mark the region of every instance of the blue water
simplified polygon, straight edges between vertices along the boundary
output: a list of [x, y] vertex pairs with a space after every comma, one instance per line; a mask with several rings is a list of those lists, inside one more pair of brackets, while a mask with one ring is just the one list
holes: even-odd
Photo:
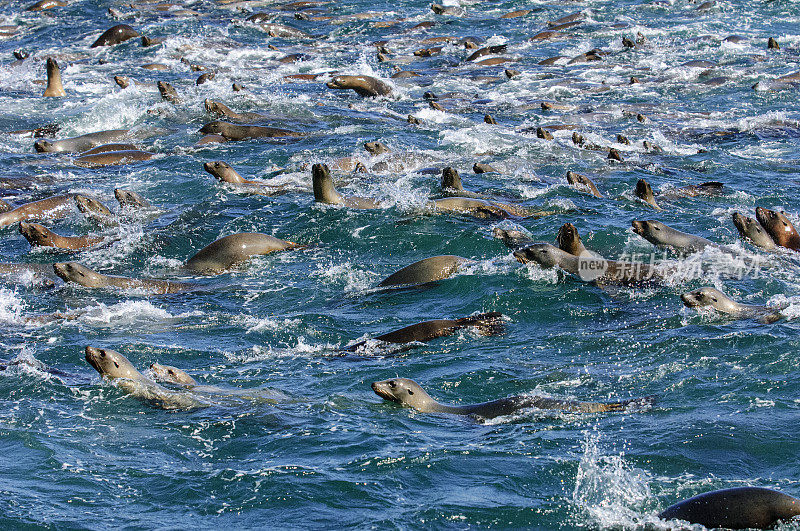
[[[40, 13], [26, 12], [27, 1], [4, 4], [0, 24], [18, 27], [17, 34], [0, 39], [0, 130], [9, 131], [59, 123], [58, 139], [106, 129], [130, 128], [141, 147], [158, 154], [151, 161], [88, 170], [72, 164], [72, 155], [35, 154], [31, 138], [0, 134], [2, 198], [16, 205], [60, 193], [95, 195], [118, 213], [118, 224], [102, 228], [75, 212], [47, 225], [60, 234], [103, 234], [116, 241], [72, 256], [31, 248], [14, 226], [2, 229], [3, 262], [45, 264], [74, 259], [103, 273], [197, 281], [203, 289], [161, 297], [60, 283], [48, 290], [29, 276], [4, 278], [0, 288], [0, 358], [22, 362], [0, 373], [0, 527], [131, 528], [245, 527], [536, 528], [665, 528], [656, 513], [678, 500], [715, 488], [766, 486], [800, 497], [800, 263], [790, 250], [771, 254], [740, 241], [729, 217], [735, 210], [752, 216], [757, 205], [785, 210], [795, 224], [800, 222], [800, 113], [797, 88], [777, 92], [753, 91], [755, 83], [800, 70], [800, 3], [719, 1], [709, 11], [697, 11], [698, 3], [601, 1], [464, 3], [465, 17], [435, 16], [426, 2], [339, 2], [316, 6], [309, 14], [330, 20], [297, 20], [273, 2], [221, 4], [201, 1], [157, 11], [155, 4], [82, 1]], [[632, 219], [652, 219], [738, 249], [764, 268], [742, 279], [721, 275], [715, 252], [700, 256], [708, 266], [698, 278], [671, 276], [664, 285], [604, 290], [559, 271], [518, 264], [492, 228], [524, 228], [536, 240], [552, 242], [559, 227], [569, 221], [578, 228], [588, 248], [610, 257], [638, 253], [648, 257], [655, 250], [629, 228]], [[276, 403], [243, 399], [192, 411], [162, 410], [103, 380], [83, 359], [86, 344], [120, 351], [143, 371], [155, 361], [187, 369], [201, 384], [257, 392], [276, 389], [289, 397]], [[383, 401], [369, 383], [396, 376], [414, 378], [437, 400], [464, 405], [516, 394], [543, 394], [561, 399], [612, 401], [654, 395], [654, 407], [610, 415], [528, 411], [486, 422], [443, 414], [424, 414]], [[484, 338], [468, 330], [401, 352], [375, 350], [343, 356], [340, 347], [424, 320], [499, 310], [506, 316], [506, 334]], [[557, 214], [536, 220], [490, 222], [454, 215], [430, 215], [426, 200], [438, 191], [438, 172], [445, 166], [458, 168], [466, 188]], [[255, 231], [310, 245], [307, 249], [271, 254], [215, 277], [192, 277], [179, 266], [210, 241], [235, 232]], [[213, 118], [203, 108], [206, 97], [239, 111], [263, 112], [267, 124], [308, 133], [301, 140], [258, 140], [196, 146], [198, 129]], [[741, 302], [789, 306], [772, 326], [683, 308], [679, 293], [713, 284]], [[398, 268], [432, 255], [456, 254], [476, 261], [454, 277], [420, 289], [374, 291], [374, 286]], [[372, 171], [332, 170], [340, 192], [383, 200], [383, 208], [369, 212], [314, 204], [310, 164], [358, 158]], [[413, 51], [443, 44], [422, 42], [431, 37], [478, 38], [507, 46], [511, 62], [486, 68], [463, 62], [471, 51], [449, 43], [439, 55], [417, 59]], [[664, 212], [655, 212], [632, 194], [641, 177], [659, 193], [706, 181], [724, 181], [728, 192], [720, 196], [663, 200]], [[219, 183], [202, 169], [204, 161], [227, 160], [243, 177], [286, 187], [288, 193], [274, 197], [247, 194]], [[326, 89], [328, 71], [379, 76], [393, 86], [393, 96], [364, 100], [352, 92]], [[88, 47], [106, 29], [119, 22], [166, 41], [142, 48], [138, 38], [111, 48]], [[589, 142], [622, 151], [624, 163], [607, 161], [605, 152], [580, 149], [570, 140], [572, 129], [555, 130], [553, 142], [522, 130], [547, 125], [573, 125]], [[314, 35], [313, 40], [271, 38], [258, 26], [243, 22], [255, 10]], [[584, 24], [567, 30], [568, 39], [530, 42], [548, 21], [574, 12], [586, 13]], [[44, 59], [54, 56], [62, 67], [66, 98], [43, 99]], [[113, 189], [123, 187], [141, 193], [154, 207], [134, 214], [117, 210]], [[570, 58], [596, 47], [608, 52], [601, 62], [546, 67], [536, 63], [557, 54]], [[605, 197], [598, 199], [567, 186], [567, 169], [591, 176]], [[163, 102], [154, 86], [158, 80], [171, 82], [182, 98], [181, 104]], [[181, 57], [217, 73], [203, 86]], [[361, 145], [378, 139], [393, 150], [371, 159]], [[634, 50], [623, 49], [621, 39], [642, 32], [647, 42]], [[378, 63], [372, 42], [386, 40], [390, 61]], [[556, 101], [575, 106], [567, 111], [541, 111], [540, 102]], [[446, 112], [430, 109], [422, 94], [436, 92]], [[146, 84], [121, 90], [112, 79], [115, 74]], [[286, 74], [324, 73], [315, 81], [284, 80]], [[472, 163], [487, 162], [501, 171], [474, 175]], [[289, 53], [306, 53], [305, 61], [284, 64], [277, 61]], [[421, 77], [391, 79], [394, 69], [415, 70]], [[679, 66], [690, 60], [714, 61], [712, 69]], [[58, 312], [66, 317], [44, 324], [29, 320]], [[529, 15], [500, 20], [502, 13], [528, 8]], [[166, 63], [166, 73], [140, 69], [146, 63]], [[680, 265], [683, 257], [658, 251], [658, 258]], [[663, 154], [642, 149], [643, 139], [663, 148]], [[433, 21], [429, 31], [408, 31], [414, 24]], [[722, 41], [733, 33], [748, 40], [740, 45]], [[32, 56], [14, 63], [12, 51], [23, 50]], [[628, 136], [631, 146], [615, 143], [616, 134]], [[782, 50], [766, 51], [773, 35]], [[422, 121], [417, 127], [405, 121], [410, 113]], [[173, 14], [176, 7], [194, 10], [197, 14]], [[701, 82], [722, 75], [720, 86]]]

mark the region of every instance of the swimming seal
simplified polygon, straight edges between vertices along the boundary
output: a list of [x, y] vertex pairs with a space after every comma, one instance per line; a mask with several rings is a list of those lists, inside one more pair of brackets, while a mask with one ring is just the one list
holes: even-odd
[[104, 153], [108, 152], [123, 151], [137, 150], [138, 149], [135, 145], [126, 143], [109, 143], [99, 145], [85, 151], [79, 154], [79, 157]]
[[114, 223], [112, 219], [113, 213], [103, 204], [97, 200], [86, 196], [76, 195], [74, 199], [77, 206], [80, 211], [85, 214], [87, 218], [101, 225], [108, 225]]
[[587, 177], [581, 174], [576, 173], [572, 171], [568, 171], [566, 175], [567, 180], [570, 185], [578, 189], [595, 196], [602, 199], [602, 195], [592, 181]]
[[119, 165], [128, 164], [134, 162], [150, 160], [155, 154], [143, 151], [135, 150], [108, 151], [86, 155], [81, 155], [73, 159], [73, 163], [78, 166], [86, 168], [95, 168], [113, 165]]
[[485, 419], [511, 414], [521, 410], [533, 408], [551, 410], [561, 410], [585, 413], [592, 413], [622, 411], [633, 405], [643, 406], [652, 402], [652, 398], [611, 403], [584, 402], [561, 400], [532, 395], [515, 396], [478, 404], [455, 406], [439, 403], [427, 394], [417, 382], [406, 378], [395, 378], [372, 383], [372, 389], [380, 397], [424, 413], [446, 413], [460, 415], [468, 415]]
[[735, 211], [732, 215], [733, 222], [737, 229], [741, 237], [749, 240], [755, 245], [767, 250], [775, 250], [777, 246], [772, 238], [757, 221], [756, 219], [742, 215]]
[[374, 199], [354, 196], [346, 197], [341, 196], [335, 189], [331, 175], [328, 166], [324, 164], [319, 163], [312, 166], [312, 181], [315, 200], [317, 202], [329, 204], [339, 204], [350, 208], [363, 209], [371, 209], [380, 208], [380, 202]]
[[45, 199], [24, 204], [4, 213], [0, 213], [0, 227], [5, 227], [21, 221], [25, 221], [31, 219], [60, 219], [66, 217], [71, 210], [74, 203], [74, 195], [64, 195], [56, 196]]
[[786, 308], [771, 308], [761, 305], [747, 305], [736, 302], [720, 291], [712, 287], [705, 287], [694, 291], [682, 294], [681, 298], [685, 305], [690, 308], [711, 307], [718, 311], [732, 316], [737, 319], [752, 318], [757, 318], [761, 322], [767, 324], [780, 320], [782, 317], [778, 310]]
[[638, 198], [647, 203], [657, 210], [663, 210], [657, 203], [654, 196], [651, 186], [643, 179], [638, 179], [636, 187], [635, 194]]
[[340, 75], [332, 78], [326, 85], [329, 89], [352, 89], [359, 95], [363, 97], [373, 97], [389, 95], [392, 91], [391, 86], [376, 78], [369, 76], [359, 75], [355, 76], [349, 75]]
[[565, 223], [559, 230], [557, 236], [558, 247], [564, 251], [575, 256], [580, 256], [588, 252], [582, 242], [576, 227], [570, 223]]
[[476, 198], [482, 198], [482, 195], [474, 192], [468, 191], [463, 188], [462, 182], [458, 172], [453, 167], [447, 167], [442, 170], [441, 187], [443, 195]]
[[65, 250], [82, 250], [96, 246], [104, 240], [102, 237], [83, 236], [77, 237], [69, 237], [58, 235], [42, 225], [35, 223], [28, 223], [21, 221], [19, 225], [19, 231], [28, 241], [33, 246], [45, 246]]
[[207, 112], [223, 116], [227, 119], [234, 122], [244, 124], [259, 122], [263, 121], [268, 118], [262, 114], [248, 112], [240, 113], [235, 112], [221, 102], [217, 102], [206, 98], [204, 105]]
[[691, 252], [701, 251], [709, 246], [720, 248], [722, 247], [704, 238], [676, 230], [656, 220], [643, 220], [645, 221], [633, 220], [632, 225], [633, 231], [655, 245], [660, 246], [668, 246], [680, 250]]
[[199, 131], [205, 134], [217, 134], [222, 136], [229, 140], [241, 140], [257, 138], [296, 137], [304, 136], [303, 134], [294, 131], [283, 129], [263, 126], [241, 125], [234, 124], [222, 121], [212, 121], [202, 127]]
[[740, 487], [704, 493], [672, 505], [659, 514], [661, 520], [681, 520], [711, 528], [742, 529], [753, 528], [762, 529], [771, 528], [780, 521], [787, 521], [800, 515], [800, 500], [774, 490], [758, 487]]
[[162, 381], [189, 386], [194, 386], [198, 385], [197, 381], [186, 372], [174, 366], [163, 365], [158, 363], [151, 363], [150, 368], [157, 380]]
[[[469, 327], [476, 328], [481, 335], [494, 335], [502, 333], [504, 329], [501, 312], [489, 312], [452, 320], [443, 319], [427, 321], [414, 324], [376, 337], [375, 340], [391, 343], [403, 344], [413, 342], [426, 342], [436, 338], [450, 335], [461, 329]], [[347, 351], [355, 351], [367, 342], [362, 341], [343, 349]]]
[[628, 285], [653, 281], [660, 281], [664, 279], [664, 273], [650, 264], [637, 262], [622, 262], [604, 259], [596, 256], [578, 257], [547, 243], [536, 243], [515, 252], [514, 256], [519, 262], [524, 264], [532, 261], [547, 269], [558, 267], [588, 282], [592, 281], [602, 284], [619, 284]]
[[165, 409], [191, 409], [206, 406], [189, 394], [170, 391], [148, 378], [138, 371], [128, 359], [120, 353], [109, 349], [103, 349], [87, 346], [85, 350], [85, 359], [100, 375], [114, 381], [117, 386], [134, 396], [151, 402]]
[[223, 182], [235, 184], [261, 184], [254, 181], [245, 179], [227, 163], [223, 161], [204, 162], [204, 170]]
[[364, 143], [364, 147], [366, 151], [373, 155], [377, 155], [390, 152], [391, 151], [387, 146], [380, 142], [374, 141]]
[[139, 194], [133, 191], [116, 188], [114, 194], [121, 208], [147, 208], [151, 206], [151, 204]]
[[52, 58], [48, 58], [46, 63], [47, 79], [47, 86], [43, 95], [45, 97], [63, 97], [67, 95], [62, 84], [61, 76], [59, 67], [56, 61]]
[[529, 246], [535, 242], [529, 235], [521, 231], [514, 229], [506, 229], [499, 227], [495, 227], [492, 232], [494, 237], [501, 240], [508, 247], [512, 249], [517, 249]]
[[201, 385], [185, 371], [176, 367], [155, 363], [151, 363], [150, 368], [154, 378], [158, 381], [183, 386], [195, 397], [210, 397], [215, 395], [219, 396], [236, 397], [273, 403], [289, 398], [285, 394], [277, 390], [264, 388], [254, 389], [226, 389], [211, 385]]
[[455, 274], [462, 265], [472, 262], [468, 259], [453, 255], [440, 255], [421, 260], [411, 264], [399, 270], [388, 277], [381, 282], [377, 287], [396, 287], [422, 284], [436, 281], [448, 278]]
[[80, 153], [99, 145], [120, 140], [128, 134], [128, 130], [124, 129], [95, 132], [75, 137], [51, 141], [44, 139], [39, 139], [34, 143], [34, 147], [37, 152], [67, 152]]
[[283, 240], [262, 233], [237, 233], [220, 238], [205, 247], [188, 260], [184, 266], [188, 270], [210, 274], [219, 273], [253, 256], [264, 255], [272, 252], [303, 247], [303, 245]]
[[170, 83], [162, 81], [157, 81], [157, 87], [163, 99], [169, 102], [174, 104], [178, 104], [182, 101], [174, 87]]
[[140, 34], [129, 25], [121, 24], [112, 27], [100, 35], [97, 39], [90, 47], [93, 48], [103, 46], [110, 46], [118, 44], [132, 38], [140, 36]]
[[795, 228], [783, 212], [779, 212], [767, 209], [763, 207], [757, 207], [756, 212], [756, 218], [761, 225], [777, 245], [795, 250], [800, 250], [800, 236]]
[[74, 282], [85, 287], [96, 288], [102, 288], [111, 287], [145, 291], [152, 294], [170, 294], [188, 290], [194, 287], [189, 284], [171, 281], [150, 279], [141, 279], [126, 277], [106, 275], [96, 272], [81, 264], [74, 262], [59, 262], [53, 264], [53, 269], [56, 275], [66, 282]]

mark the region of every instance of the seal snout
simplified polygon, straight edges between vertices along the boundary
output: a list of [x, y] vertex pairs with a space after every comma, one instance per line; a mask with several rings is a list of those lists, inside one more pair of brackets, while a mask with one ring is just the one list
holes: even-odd
[[632, 223], [632, 227], [634, 232], [639, 235], [643, 235], [645, 231], [645, 221], [633, 220]]
[[692, 308], [700, 306], [700, 301], [703, 295], [698, 291], [693, 291], [691, 292], [684, 293], [680, 296], [685, 306]]
[[526, 249], [522, 249], [513, 253], [513, 255], [518, 262], [524, 264], [528, 263], [530, 261], [527, 255], [527, 251]]

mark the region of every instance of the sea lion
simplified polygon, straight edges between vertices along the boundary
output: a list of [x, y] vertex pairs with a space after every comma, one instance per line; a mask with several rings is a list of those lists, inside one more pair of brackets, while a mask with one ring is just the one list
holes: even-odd
[[783, 212], [779, 212], [767, 209], [763, 207], [757, 207], [756, 212], [756, 218], [775, 243], [780, 246], [795, 250], [800, 250], [800, 236], [795, 228]]
[[66, 217], [71, 210], [74, 203], [74, 194], [56, 196], [45, 199], [24, 204], [6, 212], [0, 214], [0, 227], [5, 227], [21, 221], [25, 221], [31, 219], [60, 219]]
[[505, 53], [507, 50], [507, 45], [495, 45], [481, 48], [472, 53], [466, 60], [468, 62], [474, 61], [484, 56], [489, 55], [493, 55]]
[[363, 209], [371, 209], [380, 208], [380, 202], [375, 199], [354, 196], [346, 197], [341, 196], [335, 189], [329, 169], [327, 165], [318, 163], [312, 166], [312, 179], [315, 201], [320, 203], [333, 204], [339, 204], [350, 208]]
[[481, 219], [535, 218], [536, 219], [555, 213], [551, 211], [530, 210], [525, 208], [483, 199], [475, 199], [463, 197], [448, 197], [441, 199], [437, 199], [429, 203], [435, 211], [448, 212], [460, 214], [466, 214]]
[[772, 238], [757, 221], [756, 219], [742, 215], [735, 211], [732, 215], [733, 222], [742, 238], [749, 239], [755, 245], [767, 250], [775, 250], [777, 246]]
[[504, 229], [499, 227], [495, 227], [492, 232], [494, 237], [501, 240], [508, 247], [512, 249], [518, 249], [529, 246], [535, 242], [529, 235], [521, 231], [514, 229]]
[[787, 307], [786, 305], [781, 308], [771, 308], [761, 305], [748, 305], [739, 303], [731, 299], [725, 294], [713, 287], [705, 287], [697, 290], [681, 294], [681, 298], [685, 305], [690, 308], [711, 307], [718, 311], [732, 316], [737, 319], [752, 318], [757, 318], [761, 322], [767, 324], [780, 320], [783, 316], [778, 311]]
[[547, 269], [557, 266], [587, 282], [592, 281], [602, 284], [620, 284], [627, 285], [653, 281], [661, 281], [664, 277], [664, 273], [654, 266], [646, 263], [613, 261], [594, 256], [579, 257], [566, 252], [552, 245], [544, 243], [537, 243], [515, 252], [514, 256], [519, 262], [524, 264], [533, 261]]
[[117, 151], [121, 151], [138, 150], [137, 146], [127, 143], [110, 143], [108, 144], [102, 144], [94, 147], [83, 152], [78, 155], [79, 157], [98, 154], [109, 152]]
[[566, 175], [567, 180], [570, 185], [578, 189], [591, 194], [601, 199], [603, 196], [591, 180], [587, 176], [570, 171], [568, 171]]
[[148, 378], [138, 371], [128, 359], [118, 352], [108, 349], [103, 349], [87, 346], [85, 350], [85, 360], [102, 376], [114, 381], [117, 386], [138, 398], [150, 401], [162, 408], [169, 409], [191, 409], [206, 406], [188, 393], [182, 393], [170, 391]]
[[473, 164], [473, 171], [475, 174], [492, 173], [501, 173], [489, 164], [477, 162]]
[[56, 7], [63, 7], [67, 5], [67, 2], [60, 0], [39, 0], [39, 1], [26, 8], [26, 11], [41, 11], [49, 9]]
[[121, 24], [112, 27], [100, 35], [97, 39], [90, 47], [110, 46], [118, 44], [132, 38], [140, 36], [140, 34], [130, 26], [125, 24]]
[[388, 96], [392, 91], [391, 86], [376, 78], [370, 76], [358, 75], [340, 75], [334, 77], [325, 84], [329, 89], [352, 89], [359, 95], [363, 97], [367, 97]]
[[147, 208], [151, 206], [151, 204], [139, 194], [133, 191], [116, 188], [114, 194], [121, 208]]
[[281, 250], [297, 248], [306, 246], [294, 242], [286, 241], [262, 233], [237, 233], [220, 238], [205, 247], [188, 260], [184, 266], [186, 269], [207, 274], [219, 273], [253, 256], [262, 255]]
[[667, 198], [697, 197], [700, 196], [714, 196], [722, 194], [724, 191], [724, 185], [722, 182], [714, 181], [709, 181], [697, 185], [691, 184], [679, 188], [666, 190], [660, 193], [658, 197]]
[[78, 166], [86, 168], [95, 168], [113, 165], [120, 165], [149, 160], [155, 155], [149, 152], [134, 149], [135, 150], [109, 151], [87, 155], [81, 155], [73, 159], [73, 163]]
[[96, 199], [81, 195], [76, 195], [74, 199], [80, 212], [86, 215], [86, 217], [96, 222], [103, 224], [108, 224], [113, 214], [106, 206]]
[[235, 112], [222, 103], [208, 99], [204, 100], [204, 106], [207, 112], [223, 116], [230, 121], [242, 124], [261, 122], [267, 119], [267, 117], [261, 114], [249, 112], [239, 113]]
[[660, 246], [668, 246], [678, 250], [693, 252], [701, 251], [707, 247], [711, 246], [717, 248], [723, 248], [705, 238], [676, 230], [656, 220], [633, 220], [632, 225], [633, 231], [655, 245]]
[[566, 223], [558, 230], [557, 239], [558, 247], [564, 251], [575, 256], [581, 256], [588, 252], [582, 242], [576, 227], [570, 223]]
[[120, 140], [126, 137], [128, 130], [123, 129], [100, 131], [66, 139], [49, 141], [45, 139], [39, 139], [34, 143], [34, 147], [37, 152], [65, 152], [80, 153], [99, 145]]
[[[463, 328], [474, 327], [482, 335], [494, 335], [502, 333], [504, 329], [501, 312], [489, 312], [452, 320], [434, 320], [417, 323], [376, 337], [375, 340], [391, 343], [403, 344], [413, 342], [426, 342], [436, 338], [450, 335]], [[368, 341], [362, 341], [343, 349], [347, 351], [355, 351]]]
[[19, 231], [29, 242], [33, 246], [45, 246], [65, 250], [81, 250], [93, 247], [103, 242], [104, 238], [100, 237], [85, 236], [75, 237], [69, 237], [58, 235], [42, 225], [35, 223], [28, 223], [21, 221], [19, 225]]
[[256, 138], [297, 137], [303, 136], [303, 134], [294, 131], [283, 129], [263, 126], [241, 125], [234, 124], [222, 121], [213, 121], [201, 127], [200, 132], [206, 134], [217, 134], [222, 136], [229, 140], [242, 140]]
[[43, 95], [45, 97], [63, 97], [67, 95], [62, 84], [61, 76], [59, 67], [56, 61], [52, 58], [48, 58], [46, 63], [47, 79], [47, 86]]
[[227, 163], [223, 161], [204, 162], [204, 170], [223, 182], [235, 184], [261, 184], [251, 180], [246, 180]]
[[157, 87], [163, 99], [169, 102], [174, 104], [178, 104], [182, 101], [174, 87], [170, 83], [162, 81], [157, 81]]
[[198, 385], [197, 381], [184, 371], [174, 366], [163, 365], [158, 363], [151, 363], [150, 368], [157, 380], [177, 384], [188, 386], [196, 386]]
[[427, 258], [413, 263], [399, 270], [388, 277], [378, 284], [378, 287], [397, 287], [422, 284], [441, 280], [452, 277], [462, 266], [472, 262], [468, 259], [453, 255], [440, 255]]
[[561, 410], [584, 413], [593, 413], [617, 411], [624, 411], [631, 406], [643, 406], [652, 403], [652, 398], [633, 400], [611, 403], [583, 402], [562, 400], [532, 395], [523, 395], [510, 397], [483, 403], [459, 406], [448, 405], [437, 402], [414, 381], [406, 378], [395, 378], [372, 383], [372, 389], [380, 397], [414, 409], [424, 413], [447, 413], [459, 415], [468, 415], [484, 419], [490, 419], [500, 416], [512, 414], [521, 410], [533, 409]]
[[364, 143], [364, 147], [366, 151], [367, 151], [372, 155], [377, 155], [390, 152], [391, 150], [384, 144], [380, 142], [374, 141]]
[[463, 188], [462, 182], [459, 173], [453, 167], [447, 167], [442, 170], [441, 186], [441, 190], [444, 195], [451, 196], [478, 198], [482, 198], [482, 195], [474, 192], [468, 191]]
[[635, 194], [638, 198], [647, 203], [657, 210], [663, 210], [657, 203], [651, 187], [644, 179], [638, 179], [636, 187]]
[[770, 489], [758, 487], [739, 487], [704, 493], [672, 505], [659, 514], [661, 520], [680, 520], [710, 528], [742, 529], [753, 528], [762, 529], [771, 528], [781, 521], [788, 521], [800, 515], [800, 500], [785, 494]]
[[106, 275], [96, 272], [81, 264], [74, 262], [60, 262], [53, 264], [53, 269], [56, 275], [66, 282], [74, 282], [85, 287], [96, 288], [112, 287], [126, 289], [145, 291], [152, 294], [170, 294], [188, 290], [194, 287], [190, 284], [172, 281], [149, 279], [141, 279], [117, 276]]

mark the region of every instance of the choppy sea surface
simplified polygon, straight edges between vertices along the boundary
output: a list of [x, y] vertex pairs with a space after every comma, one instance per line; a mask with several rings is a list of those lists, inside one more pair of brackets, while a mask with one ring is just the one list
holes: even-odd
[[[792, 250], [768, 253], [740, 240], [729, 216], [736, 211], [752, 216], [757, 205], [785, 211], [794, 224], [800, 223], [800, 92], [793, 84], [778, 91], [752, 89], [800, 69], [800, 2], [711, 1], [449, 2], [462, 16], [434, 14], [427, 2], [134, 2], [81, 0], [40, 12], [25, 11], [28, 1], [4, 1], [0, 19], [0, 131], [22, 130], [57, 123], [59, 139], [107, 129], [130, 129], [137, 145], [157, 154], [149, 161], [91, 169], [73, 164], [74, 154], [35, 153], [30, 136], [0, 134], [0, 195], [13, 206], [65, 192], [93, 195], [115, 211], [115, 223], [99, 226], [78, 211], [46, 225], [63, 235], [102, 234], [111, 243], [72, 255], [31, 247], [14, 225], [1, 229], [0, 254], [7, 264], [74, 260], [107, 274], [199, 282], [199, 291], [163, 296], [61, 283], [49, 288], [28, 274], [0, 279], [0, 357], [11, 364], [0, 375], [0, 527], [106, 528], [270, 527], [622, 529], [668, 527], [656, 515], [675, 501], [709, 490], [744, 485], [771, 487], [798, 497], [800, 392], [800, 262]], [[630, 230], [632, 219], [654, 219], [733, 248], [762, 267], [740, 277], [721, 274], [714, 251], [699, 256], [707, 265], [695, 275], [670, 277], [664, 284], [606, 290], [560, 271], [519, 264], [491, 231], [497, 226], [527, 231], [534, 240], [552, 242], [562, 223], [574, 223], [588, 248], [610, 257], [637, 254], [681, 264], [687, 258], [657, 249]], [[204, 384], [252, 393], [281, 391], [283, 400], [239, 400], [190, 411], [161, 409], [102, 379], [83, 359], [86, 345], [119, 350], [144, 372], [153, 361], [178, 366]], [[396, 376], [413, 378], [442, 403], [469, 404], [522, 393], [589, 401], [612, 401], [654, 395], [655, 406], [621, 413], [585, 414], [534, 410], [486, 421], [450, 415], [420, 413], [380, 399], [369, 384]], [[466, 189], [556, 214], [538, 219], [490, 220], [432, 213], [425, 203], [439, 192], [439, 174], [446, 165], [459, 170]], [[255, 258], [219, 276], [194, 276], [179, 267], [197, 251], [219, 237], [238, 232], [262, 232], [309, 247]], [[370, 348], [352, 355], [341, 348], [416, 322], [502, 311], [506, 332], [489, 338], [466, 330], [405, 350]], [[203, 109], [206, 98], [265, 116], [264, 124], [306, 133], [299, 139], [260, 139], [195, 146], [201, 126], [215, 118]], [[684, 308], [679, 294], [709, 284], [748, 304], [788, 305], [778, 323], [767, 325]], [[381, 279], [413, 261], [447, 253], [475, 260], [452, 278], [418, 288], [378, 292]], [[329, 163], [341, 194], [378, 197], [383, 208], [365, 211], [314, 203], [310, 164]], [[662, 199], [662, 213], [637, 200], [632, 191], [641, 177], [664, 195], [685, 185], [721, 180], [727, 190], [720, 196]], [[281, 196], [256, 195], [219, 182], [203, 170], [203, 162], [225, 160], [245, 177], [285, 188]], [[325, 87], [332, 73], [376, 75], [393, 87], [391, 96], [372, 99]], [[122, 22], [163, 43], [143, 48], [138, 38], [112, 47], [89, 48], [101, 32]], [[507, 45], [502, 65], [476, 65], [459, 39], [475, 37], [485, 45]], [[46, 57], [59, 61], [67, 97], [42, 99]], [[283, 39], [244, 19], [256, 11], [309, 34]], [[553, 20], [580, 11], [583, 21], [553, 40], [530, 40]], [[153, 208], [133, 212], [117, 209], [113, 189], [136, 190]], [[595, 198], [567, 185], [568, 169], [591, 177], [605, 197]], [[155, 81], [171, 82], [181, 98], [179, 104], [161, 100]], [[392, 150], [373, 158], [362, 146], [379, 140]], [[200, 86], [190, 65], [201, 65], [216, 76]], [[570, 59], [594, 48], [602, 60], [568, 64]], [[571, 142], [573, 130], [602, 149], [584, 149]], [[489, 163], [499, 172], [473, 175], [474, 162]], [[117, 74], [137, 81], [124, 90], [112, 81]], [[553, 140], [539, 139], [534, 130], [552, 125]], [[607, 160], [607, 147], [619, 149], [624, 162]], [[443, 111], [430, 108], [425, 92], [436, 94]], [[564, 103], [564, 110], [542, 110], [542, 101]], [[386, 61], [378, 61], [376, 41], [385, 41]], [[367, 172], [352, 172], [348, 158], [361, 161]], [[391, 78], [397, 70], [415, 71], [419, 77]], [[140, 68], [149, 62], [167, 65], [161, 72]], [[322, 74], [314, 80], [285, 78], [294, 74]], [[551, 67], [537, 64], [552, 56], [564, 56]], [[767, 50], [767, 38], [777, 38], [780, 50]], [[297, 62], [279, 62], [289, 54], [302, 54]], [[412, 52], [441, 47], [426, 58]], [[662, 148], [645, 151], [644, 140]]]

